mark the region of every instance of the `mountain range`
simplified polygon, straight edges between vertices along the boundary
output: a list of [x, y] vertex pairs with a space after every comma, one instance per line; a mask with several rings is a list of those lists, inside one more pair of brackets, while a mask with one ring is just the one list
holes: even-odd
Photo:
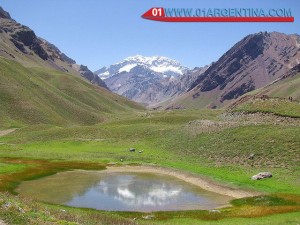
[[163, 76], [164, 77], [177, 77], [184, 74], [189, 69], [183, 66], [177, 61], [166, 57], [160, 56], [147, 57], [145, 56], [137, 55], [135, 56], [129, 57], [119, 62], [108, 67], [104, 67], [94, 72], [101, 78], [105, 79], [109, 78], [117, 74], [124, 72], [129, 72], [137, 66], [146, 68]]
[[[126, 58], [121, 61], [93, 72], [86, 66], [79, 64], [46, 40], [35, 35], [34, 31], [11, 18], [10, 14], [0, 7], [0, 55], [2, 62], [2, 71], [5, 75], [7, 60], [11, 60], [12, 64], [19, 63], [23, 69], [19, 68], [22, 74], [37, 74], [46, 82], [55, 80], [53, 76], [59, 72], [59, 82], [52, 84], [52, 87], [58, 88], [57, 93], [63, 92], [69, 96], [67, 100], [79, 98], [73, 95], [85, 97], [84, 101], [88, 101], [101, 105], [103, 98], [98, 99], [86, 90], [74, 90], [78, 85], [73, 82], [78, 78], [91, 85], [87, 90], [97, 90], [97, 95], [101, 92], [109, 102], [108, 106], [99, 107], [100, 111], [110, 111], [110, 108], [126, 109], [131, 108], [142, 108], [141, 106], [126, 99], [127, 98], [149, 107], [166, 109], [191, 108], [219, 108], [229, 105], [241, 96], [249, 92], [260, 89], [285, 78], [293, 71], [297, 71], [300, 61], [300, 36], [296, 34], [289, 35], [277, 32], [261, 32], [248, 35], [233, 46], [216, 61], [208, 65], [191, 69], [172, 59], [162, 56], [154, 56], [150, 57], [138, 55]], [[0, 93], [4, 96], [11, 96], [4, 99], [14, 106], [15, 93], [5, 92], [3, 87]], [[9, 81], [5, 78], [0, 85], [5, 86]], [[40, 110], [44, 107], [35, 106], [35, 110]], [[62, 85], [67, 79], [70, 83]], [[24, 98], [21, 102], [28, 102]], [[49, 71], [58, 71], [52, 73]]]
[[[162, 56], [155, 56], [149, 57], [138, 55], [125, 59], [108, 67], [104, 67], [94, 72], [105, 81], [110, 90], [118, 94], [122, 95], [135, 101], [146, 105], [151, 106], [175, 97], [185, 91], [196, 78], [193, 74], [190, 69], [182, 65], [178, 61]], [[204, 71], [209, 67], [207, 66], [198, 69], [198, 71]]]
[[260, 33], [250, 34], [237, 43], [225, 53], [215, 62], [208, 66], [197, 68], [191, 70], [183, 66], [179, 62], [163, 57], [148, 57], [140, 56], [130, 57], [120, 62], [101, 69], [96, 72], [105, 82], [112, 91], [138, 102], [151, 106], [170, 108], [215, 108], [227, 105], [245, 93], [261, 88], [277, 80], [294, 67], [300, 63], [300, 36], [296, 34], [289, 35], [277, 32], [258, 32]]

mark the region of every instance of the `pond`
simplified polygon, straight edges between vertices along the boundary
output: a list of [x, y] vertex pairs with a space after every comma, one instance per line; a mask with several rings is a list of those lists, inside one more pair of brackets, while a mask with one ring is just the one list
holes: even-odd
[[84, 208], [91, 208], [99, 210], [116, 211], [138, 211], [142, 212], [161, 211], [192, 210], [201, 209], [208, 210], [227, 205], [231, 199], [231, 197], [204, 190], [172, 176], [149, 173], [119, 172], [109, 172], [76, 170], [74, 171], [63, 172], [36, 180], [22, 182], [16, 190], [20, 195], [36, 199], [36, 200], [51, 203]]

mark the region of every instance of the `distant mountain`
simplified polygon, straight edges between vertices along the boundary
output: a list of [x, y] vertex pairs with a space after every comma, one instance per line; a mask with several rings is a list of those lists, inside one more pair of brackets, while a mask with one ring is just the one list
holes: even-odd
[[188, 92], [169, 103], [168, 107], [192, 107], [196, 108], [207, 107], [213, 108], [225, 105], [242, 95], [253, 90], [263, 87], [273, 82], [289, 71], [293, 67], [300, 63], [300, 36], [296, 34], [288, 35], [282, 33], [274, 32], [269, 33], [264, 32], [248, 35], [236, 44], [228, 51], [216, 62], [211, 65], [204, 73], [199, 74], [188, 90]]
[[87, 76], [86, 70], [89, 68], [85, 68], [85, 72], [79, 71], [80, 65], [76, 65], [76, 61], [72, 59], [63, 53], [54, 45], [43, 39], [36, 36], [33, 30], [28, 27], [24, 26], [12, 19], [9, 13], [4, 10], [0, 7], [0, 56], [7, 58], [12, 59], [21, 63], [29, 67], [44, 67], [51, 68], [66, 72], [69, 72], [83, 77], [95, 84], [102, 87], [107, 88], [103, 81], [99, 77], [95, 75], [93, 79], [91, 79], [91, 70]]
[[[140, 103], [150, 106], [154, 106], [162, 102], [167, 101], [184, 92], [189, 88], [191, 84], [196, 78], [194, 70], [190, 70], [186, 67], [181, 65], [178, 61], [167, 58], [168, 57], [158, 56], [148, 57], [137, 55], [138, 56], [129, 57], [119, 62], [108, 67], [104, 67], [94, 73], [98, 74], [104, 80], [110, 90]], [[209, 67], [207, 66], [203, 68], [197, 68], [197, 71], [204, 71]]]
[[178, 61], [170, 59], [166, 57], [160, 56], [147, 57], [145, 56], [138, 55], [126, 58], [120, 62], [119, 62], [108, 67], [104, 67], [94, 72], [101, 78], [105, 79], [109, 78], [117, 74], [124, 72], [129, 72], [136, 67], [142, 67], [146, 69], [150, 70], [166, 77], [170, 77], [172, 76], [177, 77], [184, 74], [188, 69], [188, 68], [181, 65]]

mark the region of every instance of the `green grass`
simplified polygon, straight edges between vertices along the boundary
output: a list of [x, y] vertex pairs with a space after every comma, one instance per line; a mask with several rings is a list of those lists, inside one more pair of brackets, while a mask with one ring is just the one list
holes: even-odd
[[0, 174], [13, 173], [23, 170], [27, 167], [26, 166], [21, 164], [17, 164], [5, 163], [1, 163], [0, 161]]
[[[245, 96], [258, 96], [265, 95], [269, 97], [269, 99], [263, 100], [259, 98], [249, 100], [245, 102], [234, 107], [233, 111], [255, 113], [255, 112], [270, 113], [281, 116], [300, 118], [300, 88], [299, 90], [300, 84], [300, 72], [292, 77], [284, 79], [278, 82], [272, 84], [265, 87], [246, 94]], [[293, 102], [289, 102], [289, 97], [293, 97]]]
[[[189, 125], [192, 120], [208, 120], [215, 121], [219, 120], [218, 115], [224, 111], [202, 110], [178, 110], [163, 112], [136, 112], [132, 114], [114, 116], [99, 124], [88, 126], [73, 126], [33, 125], [19, 129], [12, 133], [0, 138], [0, 157], [13, 157], [10, 161], [2, 163], [15, 163], [22, 158], [35, 159], [30, 163], [20, 163], [28, 165], [38, 164], [32, 168], [14, 173], [12, 177], [16, 178], [7, 188], [12, 190], [23, 179], [30, 179], [52, 174], [58, 171], [67, 169], [72, 167], [62, 167], [54, 163], [83, 163], [79, 168], [92, 163], [103, 164], [114, 162], [120, 164], [152, 164], [182, 170], [208, 177], [231, 186], [261, 191], [274, 194], [278, 197], [267, 197], [257, 205], [250, 204], [253, 199], [244, 199], [229, 211], [224, 211], [219, 215], [212, 215], [205, 211], [184, 212], [156, 214], [156, 219], [150, 223], [174, 224], [178, 223], [187, 224], [212, 224], [211, 219], [218, 219], [215, 224], [233, 224], [237, 222], [244, 223], [264, 221], [281, 223], [290, 221], [290, 223], [295, 222], [294, 218], [288, 220], [288, 215], [299, 215], [297, 214], [280, 214], [274, 217], [265, 217], [266, 215], [296, 211], [298, 206], [288, 200], [276, 194], [281, 193], [299, 195], [299, 156], [300, 142], [299, 138], [300, 128], [296, 126], [288, 126], [268, 124], [239, 126], [212, 132], [202, 132], [196, 135], [188, 131], [194, 127]], [[103, 212], [88, 211], [80, 209], [68, 209], [69, 213], [67, 219], [55, 210], [50, 210], [53, 217], [59, 216], [60, 220], [73, 221], [69, 218], [89, 218], [85, 224], [95, 224], [94, 219], [112, 221], [127, 221], [129, 225], [137, 215], [141, 219], [141, 214], [107, 213], [104, 217]], [[261, 171], [271, 171], [274, 178], [258, 181], [251, 181], [251, 176]], [[129, 147], [134, 147], [138, 150], [145, 150], [142, 154], [128, 152]], [[53, 160], [43, 166], [39, 166], [38, 159]], [[30, 214], [38, 220], [44, 217], [42, 208], [40, 214]], [[12, 212], [6, 212], [3, 218], [10, 218], [16, 215]], [[250, 153], [255, 153], [255, 160], [249, 160], [248, 157]], [[242, 217], [255, 217], [250, 220]], [[22, 224], [25, 220], [21, 220], [17, 223]], [[269, 202], [275, 205], [266, 204]], [[121, 157], [124, 161], [120, 162]]]
[[271, 113], [276, 115], [289, 117], [300, 118], [300, 103], [298, 102], [290, 102], [289, 100], [283, 99], [278, 99], [274, 98], [276, 99], [261, 100], [263, 99], [256, 99], [250, 100], [244, 103], [239, 105], [233, 109], [233, 111], [238, 112], [243, 112], [254, 113], [258, 112], [267, 113]]
[[26, 125], [39, 124], [51, 124], [68, 126], [73, 125], [90, 125], [103, 121], [112, 114], [117, 113], [131, 112], [137, 109], [142, 109], [142, 107], [120, 96], [114, 94], [104, 89], [91, 84], [80, 78], [73, 75], [53, 70], [42, 68], [27, 68], [16, 62], [0, 57], [0, 100], [1, 104], [0, 111], [0, 128], [19, 127]]
[[252, 197], [240, 199], [236, 199], [231, 202], [234, 206], [241, 206], [245, 205], [258, 206], [275, 206], [292, 205], [296, 205], [297, 203], [287, 199], [281, 198], [277, 196], [259, 196], [255, 197]]
[[166, 221], [162, 221], [157, 224], [163, 224], [182, 225], [180, 224], [191, 225], [197, 224], [206, 225], [234, 225], [238, 224], [249, 225], [269, 225], [267, 224], [274, 225], [294, 225], [299, 223], [300, 221], [300, 212], [293, 212], [295, 213], [290, 213], [274, 215], [257, 218], [256, 217], [254, 221], [253, 218], [232, 218], [215, 221], [202, 221], [204, 220], [199, 221], [198, 219], [174, 219]]
[[[208, 176], [220, 181], [239, 186], [274, 193], [278, 192], [300, 194], [298, 186], [299, 166], [300, 128], [276, 125], [251, 125], [225, 129], [217, 132], [202, 133], [198, 135], [191, 135], [187, 132], [189, 121], [197, 119], [217, 119], [216, 115], [221, 112], [211, 111], [188, 111], [184, 110], [170, 113], [158, 112], [137, 114], [118, 121], [113, 120], [92, 126], [59, 127], [47, 126], [36, 126], [20, 129], [11, 134], [0, 139], [4, 144], [0, 146], [0, 156], [7, 157], [22, 157], [38, 159], [64, 160], [106, 163], [110, 162], [121, 163], [120, 158], [124, 159], [124, 163], [157, 164], [162, 166], [170, 167]], [[250, 179], [252, 175], [265, 170], [272, 172], [274, 176], [272, 179], [255, 182]], [[133, 147], [145, 151], [141, 154], [128, 152], [129, 147]], [[251, 153], [256, 155], [254, 160], [247, 159]]]
[[292, 77], [288, 78], [285, 79], [268, 86], [261, 90], [263, 91], [263, 92], [271, 97], [288, 98], [289, 96], [293, 97], [294, 100], [296, 100], [300, 101], [300, 92], [299, 88], [300, 84], [300, 72]]

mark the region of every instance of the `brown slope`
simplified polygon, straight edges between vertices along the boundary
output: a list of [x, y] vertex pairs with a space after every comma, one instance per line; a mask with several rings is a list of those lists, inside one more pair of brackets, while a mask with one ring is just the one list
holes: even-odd
[[300, 62], [300, 39], [299, 35], [288, 35], [276, 32], [269, 33], [265, 32], [258, 33], [249, 35], [236, 44], [228, 51], [204, 73], [198, 77], [189, 89], [187, 93], [174, 100], [169, 106], [178, 106], [198, 108], [201, 107], [219, 107], [229, 103], [240, 96], [248, 92], [262, 87], [276, 80]]

